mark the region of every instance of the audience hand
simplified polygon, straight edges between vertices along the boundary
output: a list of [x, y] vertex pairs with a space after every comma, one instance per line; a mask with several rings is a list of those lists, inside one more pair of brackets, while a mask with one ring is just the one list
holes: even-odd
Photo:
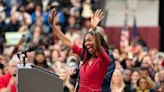
[[49, 15], [49, 21], [48, 19], [49, 23], [49, 24], [53, 25], [54, 22], [54, 18], [56, 14], [57, 11], [54, 7], [51, 11], [51, 13]]

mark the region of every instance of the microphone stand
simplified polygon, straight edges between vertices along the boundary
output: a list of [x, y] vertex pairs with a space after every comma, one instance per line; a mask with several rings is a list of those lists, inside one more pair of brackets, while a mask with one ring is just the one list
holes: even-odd
[[28, 52], [24, 51], [21, 53], [24, 54], [23, 59], [23, 65], [25, 68], [26, 62], [27, 54], [26, 53]]
[[22, 57], [20, 57], [23, 53], [23, 67], [25, 67], [26, 63], [27, 54], [26, 53], [28, 52], [24, 51], [20, 52], [22, 53], [17, 53], [17, 56], [20, 61], [21, 62], [22, 62], [20, 58]]

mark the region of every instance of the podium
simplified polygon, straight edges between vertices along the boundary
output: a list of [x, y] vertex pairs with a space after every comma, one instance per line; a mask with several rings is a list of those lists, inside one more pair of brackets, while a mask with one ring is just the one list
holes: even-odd
[[25, 67], [22, 65], [21, 65], [16, 66], [18, 67], [17, 74], [17, 86], [18, 92], [63, 92], [64, 88], [63, 87], [63, 80], [59, 79], [60, 78], [56, 75], [42, 68], [38, 67], [34, 65], [32, 65], [26, 64], [26, 67]]

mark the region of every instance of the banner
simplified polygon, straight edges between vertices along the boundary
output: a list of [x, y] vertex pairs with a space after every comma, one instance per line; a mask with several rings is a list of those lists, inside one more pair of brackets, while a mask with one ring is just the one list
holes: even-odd
[[6, 44], [4, 44], [8, 46], [12, 45], [16, 45], [18, 42], [22, 37], [22, 36], [28, 34], [25, 32], [6, 32], [5, 34]]

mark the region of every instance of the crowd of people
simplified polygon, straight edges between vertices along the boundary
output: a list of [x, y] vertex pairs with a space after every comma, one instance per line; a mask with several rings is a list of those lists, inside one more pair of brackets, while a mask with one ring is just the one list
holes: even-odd
[[[56, 34], [49, 24], [49, 15], [52, 9], [55, 8], [57, 9], [56, 16], [54, 16], [54, 21], [56, 28], [61, 30], [70, 41], [78, 46], [83, 46], [83, 41], [86, 33], [90, 30], [91, 22], [91, 17], [93, 13], [98, 7], [93, 7], [97, 0], [0, 0], [0, 49], [0, 92], [16, 92], [16, 65], [21, 63], [17, 56], [17, 53], [27, 48], [36, 47], [36, 51], [28, 52], [27, 57], [26, 63], [34, 64], [38, 66], [46, 69], [53, 73], [57, 74], [64, 82], [64, 92], [73, 92], [75, 89], [75, 85], [78, 78], [80, 66], [84, 57], [82, 59], [78, 55], [73, 53], [75, 50], [67, 47]], [[108, 44], [109, 48], [109, 52], [113, 53], [115, 64], [115, 69], [112, 76], [110, 86], [111, 92], [164, 92], [164, 69], [161, 62], [164, 62], [164, 53], [160, 52], [156, 49], [148, 49], [143, 41], [139, 40], [136, 42], [131, 41], [131, 42], [126, 49], [118, 47], [110, 47], [110, 44]], [[6, 45], [5, 32], [26, 32], [26, 35], [21, 37], [17, 44], [9, 46]], [[100, 27], [96, 27], [104, 37], [107, 42], [105, 31]]]

